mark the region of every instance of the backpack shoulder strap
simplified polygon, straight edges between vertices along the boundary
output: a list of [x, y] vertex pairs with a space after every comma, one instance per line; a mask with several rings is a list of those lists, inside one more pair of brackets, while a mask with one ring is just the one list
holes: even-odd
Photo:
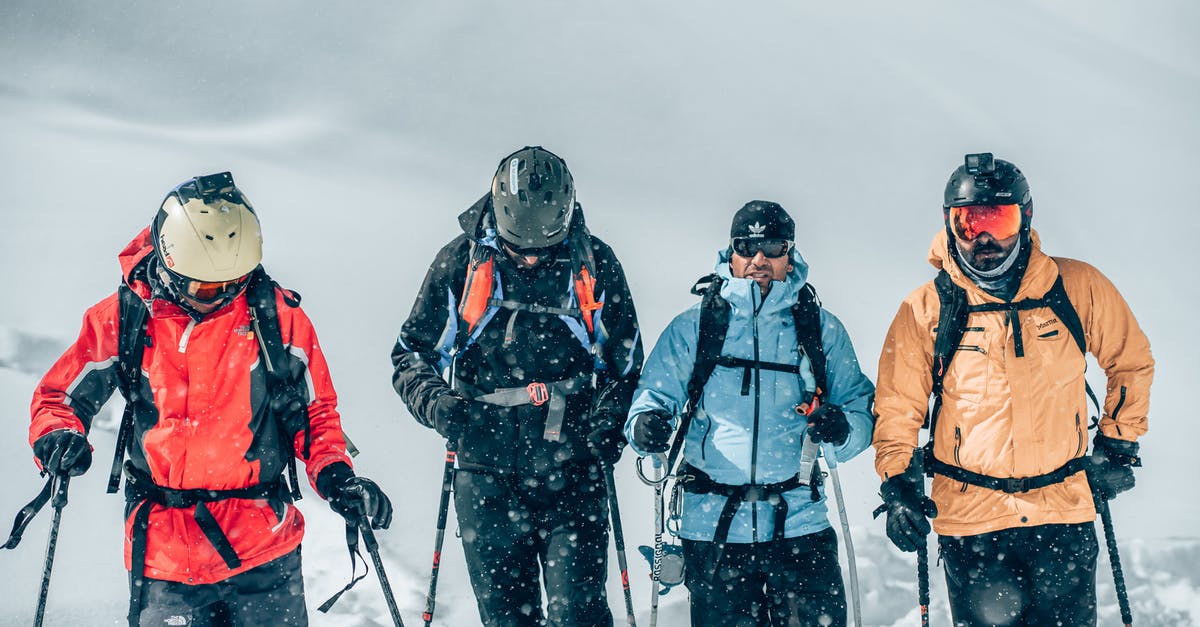
[[827, 392], [826, 361], [822, 340], [822, 326], [820, 318], [821, 304], [813, 286], [806, 283], [801, 290], [796, 303], [792, 308], [798, 344], [809, 358], [816, 383], [818, 396]]
[[692, 294], [702, 296], [695, 359], [692, 373], [687, 385], [688, 398], [678, 431], [668, 454], [666, 473], [673, 473], [692, 418], [701, 399], [706, 384], [719, 360], [728, 330], [730, 314], [730, 305], [719, 293], [724, 282], [716, 273], [700, 278], [691, 289]]
[[695, 362], [692, 373], [687, 385], [689, 412], [693, 412], [699, 402], [706, 384], [716, 366], [721, 354], [728, 330], [730, 315], [730, 305], [719, 293], [724, 281], [715, 274], [701, 278], [692, 288], [692, 292], [703, 297], [701, 303]]
[[932, 368], [932, 394], [934, 398], [933, 408], [927, 417], [926, 426], [930, 428], [930, 442], [932, 442], [934, 425], [940, 409], [944, 378], [957, 347], [961, 342], [967, 326], [969, 311], [965, 290], [954, 283], [949, 275], [943, 269], [938, 275], [934, 282], [939, 298], [939, 318], [934, 345]]
[[291, 307], [298, 307], [301, 297], [294, 292], [280, 288], [260, 266], [252, 272], [246, 292], [251, 323], [260, 348], [260, 353], [266, 370], [267, 392], [272, 411], [287, 442], [284, 449], [291, 452], [286, 463], [291, 492], [294, 500], [301, 499], [295, 455], [292, 446], [295, 434], [304, 431], [303, 455], [307, 460], [311, 455], [311, 433], [308, 422], [307, 404], [303, 401], [304, 383], [293, 379], [287, 367], [287, 350], [284, 346], [276, 301], [276, 287], [283, 291], [285, 303]]
[[123, 281], [118, 289], [119, 300], [118, 317], [118, 386], [126, 403], [119, 429], [106, 493], [116, 493], [120, 483], [122, 466], [131, 435], [135, 411], [141, 386], [141, 366], [145, 348], [151, 341], [146, 332], [148, 313], [147, 304]]
[[1065, 290], [1061, 273], [1051, 288], [1042, 299], [1060, 319], [1070, 332], [1082, 354], [1087, 355], [1086, 339], [1082, 323], [1077, 311], [1071, 302]]

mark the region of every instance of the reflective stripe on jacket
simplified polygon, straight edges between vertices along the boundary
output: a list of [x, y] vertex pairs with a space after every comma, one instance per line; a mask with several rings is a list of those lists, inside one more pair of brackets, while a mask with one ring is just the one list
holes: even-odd
[[[162, 299], [152, 299], [146, 331], [151, 343], [143, 353], [141, 385], [147, 400], [137, 406], [129, 462], [150, 475], [156, 485], [177, 489], [238, 489], [277, 479], [287, 463], [276, 423], [267, 408], [265, 371], [251, 325], [244, 293], [197, 323], [175, 304]], [[145, 576], [194, 584], [215, 583], [289, 553], [301, 542], [304, 520], [295, 506], [262, 500], [231, 499], [210, 504], [209, 508], [243, 563], [238, 569], [230, 570], [198, 527], [190, 508], [170, 509], [154, 505], [150, 518]], [[79, 337], [41, 380], [33, 396], [30, 443], [49, 431], [66, 428], [86, 434], [97, 411], [118, 386], [118, 296], [114, 294], [87, 310]], [[311, 323], [301, 309], [287, 304], [277, 291], [277, 306], [282, 338], [292, 360], [283, 366], [306, 374], [311, 432], [311, 458], [304, 461], [311, 482], [326, 465], [339, 461], [349, 464], [331, 380]], [[126, 283], [143, 298], [150, 298], [150, 287], [133, 272], [152, 252], [148, 230], [141, 233], [119, 256]], [[129, 569], [131, 520], [126, 521], [125, 564]], [[295, 450], [303, 455], [303, 432], [296, 435]]]
[[[1088, 445], [1088, 410], [1084, 377], [1085, 361], [1067, 328], [1048, 307], [1019, 313], [1025, 356], [1016, 358], [1014, 335], [1005, 312], [972, 313], [961, 344], [945, 376], [943, 402], [936, 426], [934, 454], [938, 459], [984, 475], [1021, 478], [1047, 473], [1086, 453]], [[1028, 266], [1014, 301], [1042, 298], [1061, 273], [1066, 291], [1082, 322], [1089, 349], [1108, 377], [1101, 431], [1111, 437], [1133, 441], [1145, 432], [1154, 364], [1147, 339], [1117, 289], [1095, 268], [1080, 261], [1046, 256], [1034, 231]], [[904, 472], [918, 439], [931, 391], [931, 362], [941, 304], [932, 280], [911, 293], [901, 305], [886, 338], [880, 360], [875, 409], [877, 424], [874, 441], [877, 471], [882, 479]], [[1095, 512], [1085, 475], [1079, 472], [1061, 483], [1023, 493], [1007, 494], [935, 476], [931, 492], [940, 513], [933, 523], [936, 532], [943, 535], [973, 535], [1007, 528], [1094, 520]], [[933, 240], [929, 261], [965, 290], [970, 305], [1000, 301], [974, 284], [947, 253], [948, 236], [942, 231]]]
[[[784, 282], [775, 282], [764, 301], [758, 284], [751, 279], [732, 278], [727, 250], [719, 255], [716, 271], [725, 281], [720, 294], [731, 304], [730, 322], [722, 354], [754, 360], [756, 339], [759, 361], [801, 365], [802, 375], [760, 369], [757, 382], [752, 378], [748, 395], [742, 395], [743, 369], [717, 366], [710, 378], [687, 433], [682, 458], [718, 482], [733, 485], [778, 483], [797, 474], [807, 421], [793, 410], [815, 386], [809, 359], [799, 351], [791, 308], [805, 283], [808, 267], [797, 251], [792, 254], [792, 269]], [[659, 338], [644, 367], [624, 431], [631, 441], [634, 418], [642, 412], [663, 411], [675, 417], [682, 414], [687, 398], [687, 385], [694, 366], [699, 326], [699, 302], [676, 317]], [[846, 330], [833, 314], [821, 309], [822, 341], [827, 361], [827, 401], [841, 406], [850, 424], [850, 438], [837, 451], [839, 461], [848, 460], [869, 446], [874, 421], [869, 409], [873, 386], [862, 372]], [[789, 508], [783, 536], [790, 538], [813, 533], [829, 527], [824, 496], [814, 503], [810, 488], [802, 486], [785, 494]], [[712, 541], [725, 496], [684, 493], [681, 538]], [[728, 541], [738, 543], [770, 541], [773, 531], [773, 507], [769, 503], [743, 504], [731, 526]]]

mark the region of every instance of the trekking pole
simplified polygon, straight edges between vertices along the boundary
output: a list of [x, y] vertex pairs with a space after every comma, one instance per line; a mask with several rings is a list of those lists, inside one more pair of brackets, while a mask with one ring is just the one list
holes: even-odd
[[62, 512], [67, 502], [69, 475], [52, 475], [50, 482], [57, 480], [57, 485], [51, 502], [54, 512], [49, 538], [34, 623], [35, 627], [42, 627], [47, 600], [51, 574], [55, 553]]
[[822, 443], [821, 448], [829, 471], [838, 505], [838, 513], [844, 537], [849, 568], [854, 621], [855, 627], [862, 627], [861, 599], [859, 581], [857, 571], [856, 560], [844, 498], [838, 472], [836, 455], [833, 446], [828, 443]]
[[365, 516], [358, 524], [364, 543], [375, 567], [390, 614], [395, 627], [403, 627], [403, 622], [400, 616], [396, 601], [386, 574], [379, 552], [378, 543]]
[[1111, 565], [1122, 620], [1125, 627], [1132, 627], [1132, 615], [1126, 585], [1115, 536], [1111, 513], [1107, 498], [1101, 493], [1093, 491], [1093, 497], [1102, 522], [1103, 531]]
[[[917, 549], [918, 599], [922, 627], [929, 627], [929, 607], [930, 603], [929, 582], [929, 567], [927, 541], [923, 541]], [[912, 459], [910, 463], [910, 469], [917, 478], [917, 487], [918, 495], [924, 502], [925, 496], [925, 480], [923, 459], [924, 449], [918, 446], [914, 450]]]
[[654, 487], [655, 493], [654, 509], [655, 513], [654, 546], [651, 574], [652, 584], [650, 622], [650, 627], [656, 627], [659, 601], [660, 580], [663, 551], [663, 486], [668, 478], [667, 471], [667, 460], [662, 454], [656, 454], [655, 475], [652, 479], [647, 477], [643, 470], [642, 464], [645, 457], [639, 457], [637, 461], [637, 472], [642, 482]]
[[425, 627], [430, 627], [432, 622], [436, 603], [436, 590], [440, 567], [441, 554], [443, 546], [451, 492], [455, 475], [456, 452], [457, 442], [453, 439], [448, 439], [447, 443], [442, 485], [440, 497], [434, 548], [431, 570], [430, 581], [425, 610], [422, 615]]
[[613, 535], [618, 561], [625, 604], [627, 612], [627, 624], [631, 627], [636, 627], [636, 620], [633, 607], [623, 532], [618, 503], [613, 468], [611, 464], [604, 463], [602, 467], [604, 472], [609, 501]]

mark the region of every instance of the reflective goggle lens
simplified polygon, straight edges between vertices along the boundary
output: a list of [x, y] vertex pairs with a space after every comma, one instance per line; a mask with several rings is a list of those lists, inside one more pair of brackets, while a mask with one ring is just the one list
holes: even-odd
[[751, 258], [761, 251], [766, 258], [777, 258], [785, 256], [790, 250], [791, 242], [786, 240], [759, 239], [749, 238], [733, 238], [732, 243], [733, 252], [742, 257]]
[[1017, 204], [1006, 204], [1002, 205], [972, 205], [950, 208], [950, 225], [955, 236], [963, 240], [972, 241], [986, 232], [996, 239], [1006, 239], [1017, 234], [1021, 227], [1021, 207]]
[[236, 280], [215, 282], [187, 281], [186, 292], [189, 297], [202, 303], [211, 303], [236, 294], [246, 282], [247, 277], [242, 277]]

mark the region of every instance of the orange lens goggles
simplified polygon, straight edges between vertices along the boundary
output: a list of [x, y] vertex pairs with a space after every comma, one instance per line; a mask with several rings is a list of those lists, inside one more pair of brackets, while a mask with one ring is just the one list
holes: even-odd
[[1021, 227], [1021, 207], [1017, 204], [1005, 204], [1003, 205], [970, 205], [950, 208], [950, 226], [955, 236], [963, 240], [972, 241], [984, 233], [989, 233], [994, 239], [1006, 239], [1017, 234]]
[[247, 277], [242, 277], [236, 280], [215, 282], [189, 281], [187, 285], [187, 292], [188, 296], [202, 303], [211, 303], [237, 293], [246, 282]]

